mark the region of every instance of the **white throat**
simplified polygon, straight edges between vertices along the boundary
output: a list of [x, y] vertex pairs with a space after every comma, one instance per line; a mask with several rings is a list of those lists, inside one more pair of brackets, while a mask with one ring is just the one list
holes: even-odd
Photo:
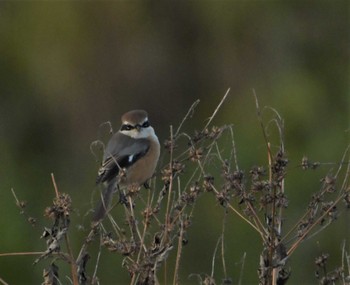
[[146, 128], [141, 128], [141, 130], [139, 131], [135, 129], [129, 130], [121, 130], [120, 132], [125, 135], [126, 135], [135, 139], [147, 138], [152, 139], [156, 141], [158, 141], [158, 139], [154, 131], [153, 127], [150, 126]]

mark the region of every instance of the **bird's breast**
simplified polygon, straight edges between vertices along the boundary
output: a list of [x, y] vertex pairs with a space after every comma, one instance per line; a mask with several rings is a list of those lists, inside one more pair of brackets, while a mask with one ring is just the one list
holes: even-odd
[[136, 184], [142, 185], [149, 179], [151, 178], [156, 168], [160, 153], [160, 146], [157, 138], [152, 138], [150, 141], [150, 146], [148, 150], [144, 156], [138, 160], [126, 170], [126, 174], [124, 178], [121, 179], [121, 184], [125, 185]]

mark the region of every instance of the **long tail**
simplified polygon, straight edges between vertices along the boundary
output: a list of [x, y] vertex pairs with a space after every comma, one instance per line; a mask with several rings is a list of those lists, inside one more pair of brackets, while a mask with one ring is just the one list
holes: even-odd
[[112, 179], [108, 184], [106, 189], [104, 191], [103, 196], [100, 202], [96, 208], [95, 207], [94, 215], [92, 219], [93, 222], [97, 222], [103, 220], [105, 217], [110, 205], [112, 198], [114, 192], [116, 188], [116, 179]]

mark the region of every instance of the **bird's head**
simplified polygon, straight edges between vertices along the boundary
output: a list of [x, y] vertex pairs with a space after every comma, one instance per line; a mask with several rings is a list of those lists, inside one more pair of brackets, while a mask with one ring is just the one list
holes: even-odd
[[146, 138], [150, 136], [154, 135], [154, 131], [152, 127], [150, 125], [148, 119], [148, 115], [146, 111], [142, 110], [133, 110], [124, 114], [121, 119], [122, 121], [122, 125], [120, 131], [120, 132], [133, 138]]

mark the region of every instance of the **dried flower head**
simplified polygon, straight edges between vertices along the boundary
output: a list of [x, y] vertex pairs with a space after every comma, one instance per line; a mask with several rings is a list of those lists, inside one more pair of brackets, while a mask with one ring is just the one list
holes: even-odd
[[315, 262], [316, 266], [323, 268], [326, 266], [329, 256], [329, 254], [325, 253], [321, 254], [320, 256], [316, 257]]
[[223, 128], [215, 126], [213, 126], [210, 133], [209, 133], [208, 137], [211, 139], [215, 139], [219, 138], [223, 131]]
[[63, 218], [68, 218], [70, 214], [71, 210], [71, 199], [69, 195], [64, 193], [60, 193], [59, 196], [54, 198], [53, 202], [53, 206], [45, 208], [45, 216], [56, 219]]
[[209, 192], [213, 190], [214, 178], [214, 177], [210, 175], [206, 175], [205, 177], [204, 175], [203, 187], [205, 191]]
[[202, 148], [198, 148], [196, 149], [195, 147], [191, 147], [189, 153], [189, 157], [191, 161], [195, 162], [201, 159], [203, 155], [203, 150]]
[[344, 195], [344, 196], [343, 200], [345, 204], [348, 209], [350, 208], [350, 190], [349, 192], [350, 188]]
[[167, 139], [166, 141], [165, 139], [164, 146], [166, 150], [168, 150], [169, 153], [173, 151], [177, 146], [174, 139]]
[[336, 191], [336, 178], [334, 176], [328, 175], [327, 176], [321, 179], [321, 181], [323, 184], [324, 190], [328, 193], [332, 193]]
[[315, 169], [319, 167], [320, 166], [320, 162], [310, 162], [308, 158], [309, 157], [303, 156], [301, 163], [301, 166], [303, 170], [312, 169], [314, 170]]
[[249, 172], [251, 176], [253, 181], [257, 181], [257, 180], [261, 179], [261, 177], [266, 175], [266, 171], [263, 166], [254, 166]]

